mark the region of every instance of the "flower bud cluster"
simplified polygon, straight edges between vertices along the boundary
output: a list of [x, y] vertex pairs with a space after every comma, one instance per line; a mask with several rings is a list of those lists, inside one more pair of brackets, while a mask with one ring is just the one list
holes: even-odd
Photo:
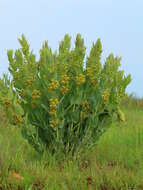
[[81, 107], [82, 105], [82, 110], [80, 115], [82, 119], [85, 119], [87, 117], [87, 113], [88, 113], [91, 107], [89, 102], [86, 100], [84, 102], [83, 100]]
[[20, 125], [23, 121], [23, 119], [20, 115], [14, 114], [12, 116], [12, 123], [15, 125]]
[[31, 85], [31, 80], [27, 79], [25, 82], [25, 84], [27, 87]]
[[58, 124], [58, 119], [56, 113], [57, 110], [56, 110], [59, 103], [59, 100], [56, 98], [51, 98], [50, 101], [50, 109], [49, 113], [51, 117], [52, 115], [52, 119], [50, 121], [50, 126], [52, 127], [56, 127]]
[[53, 128], [54, 128], [58, 125], [59, 121], [58, 118], [53, 118], [55, 119], [51, 119], [49, 122], [50, 126]]
[[82, 102], [82, 110], [88, 111], [90, 108], [90, 103], [86, 100]]
[[92, 65], [92, 67], [88, 67], [86, 70], [86, 75], [90, 78], [91, 82], [94, 87], [97, 86], [97, 81], [98, 83], [97, 77], [94, 76], [94, 72], [93, 72], [97, 66], [95, 64], [94, 68]]
[[33, 90], [32, 95], [32, 100], [39, 99], [41, 95], [41, 94], [39, 90]]
[[88, 77], [92, 77], [93, 75], [93, 69], [90, 67], [89, 66], [86, 70], [87, 74]]
[[55, 91], [59, 86], [59, 82], [56, 80], [52, 80], [50, 84], [48, 85], [48, 89], [51, 91]]
[[19, 93], [22, 99], [23, 98], [27, 95], [26, 94], [23, 88], [20, 93]]
[[76, 81], [77, 85], [81, 85], [81, 84], [85, 83], [85, 76], [82, 74], [78, 74], [80, 75], [76, 76]]
[[4, 97], [2, 100], [3, 104], [5, 108], [9, 108], [12, 107], [12, 103], [8, 98]]
[[59, 103], [59, 100], [56, 98], [51, 98], [50, 101], [50, 109], [49, 114], [52, 116], [56, 116], [56, 109]]
[[102, 97], [103, 99], [103, 103], [106, 104], [109, 98], [110, 94], [109, 89], [106, 89], [103, 94]]
[[41, 94], [39, 90], [33, 90], [32, 95], [32, 107], [34, 107], [35, 103], [36, 100], [40, 99]]
[[69, 89], [69, 85], [70, 77], [66, 74], [65, 74], [62, 76], [61, 83], [62, 84], [61, 91], [64, 96], [67, 92], [68, 94]]
[[97, 81], [98, 81], [96, 77], [93, 77], [91, 80], [91, 82], [93, 86], [97, 86]]

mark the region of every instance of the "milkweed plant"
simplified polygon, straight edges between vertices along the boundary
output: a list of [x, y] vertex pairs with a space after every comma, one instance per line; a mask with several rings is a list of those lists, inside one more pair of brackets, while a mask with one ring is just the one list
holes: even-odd
[[44, 42], [42, 47], [40, 50], [40, 57], [38, 62], [24, 35], [19, 40], [21, 47], [14, 52], [12, 50], [8, 50], [9, 69], [11, 80], [10, 80], [5, 76], [0, 81], [0, 99], [2, 114], [3, 117], [7, 117], [12, 124], [21, 126], [22, 134], [35, 149], [40, 152], [46, 150], [53, 154], [59, 151], [65, 153], [74, 152], [80, 147], [89, 147], [97, 142], [99, 138], [109, 127], [113, 119], [116, 118], [120, 120], [124, 120], [124, 116], [120, 108], [120, 104], [122, 99], [125, 95], [126, 88], [131, 80], [131, 75], [125, 76], [124, 71], [120, 69], [120, 64], [121, 58], [110, 54], [106, 59], [104, 64], [101, 63], [102, 46], [99, 38], [92, 46], [89, 54], [86, 58], [86, 48], [84, 44], [84, 40], [79, 33], [77, 34], [75, 42], [75, 47], [71, 50], [71, 38], [67, 33], [59, 44], [59, 49], [54, 52], [52, 50], [49, 46], [47, 41]]

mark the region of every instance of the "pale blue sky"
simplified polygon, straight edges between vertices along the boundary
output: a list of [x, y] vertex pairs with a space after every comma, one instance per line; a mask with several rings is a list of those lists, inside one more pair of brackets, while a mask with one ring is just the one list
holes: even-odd
[[65, 33], [69, 33], [74, 38], [77, 33], [81, 33], [85, 40], [86, 47], [88, 52], [93, 42], [96, 41], [98, 37], [100, 37], [103, 45], [103, 62], [108, 54], [112, 52], [116, 55], [122, 56], [122, 67], [125, 71], [126, 74], [131, 73], [133, 79], [131, 84], [128, 88], [128, 92], [135, 92], [139, 96], [143, 96], [143, 62], [142, 58], [143, 50], [143, 0], [0, 0], [0, 74], [7, 72], [8, 65], [7, 54], [7, 49], [11, 48], [15, 49], [19, 47], [17, 37], [20, 37], [23, 32], [31, 44], [31, 47], [37, 55], [43, 41], [48, 40], [50, 46], [54, 49], [56, 49], [60, 40], [61, 40]]

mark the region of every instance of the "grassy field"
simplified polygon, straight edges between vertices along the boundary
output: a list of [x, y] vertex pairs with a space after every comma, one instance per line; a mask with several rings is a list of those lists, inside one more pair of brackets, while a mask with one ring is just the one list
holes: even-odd
[[98, 144], [93, 151], [85, 151], [84, 155], [80, 156], [77, 158], [68, 159], [62, 162], [58, 163], [54, 157], [48, 157], [45, 155], [41, 157], [35, 152], [21, 136], [19, 128], [12, 127], [1, 123], [0, 130], [0, 190], [35, 190], [88, 190], [92, 189], [103, 190], [143, 190], [143, 109], [133, 109], [125, 109], [124, 111], [126, 115], [126, 122], [122, 123], [114, 123], [111, 127], [101, 138]]

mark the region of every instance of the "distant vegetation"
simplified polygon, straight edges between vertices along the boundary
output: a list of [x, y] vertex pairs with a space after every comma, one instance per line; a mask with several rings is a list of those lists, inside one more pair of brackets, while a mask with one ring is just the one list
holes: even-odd
[[132, 93], [133, 94], [129, 94], [124, 97], [122, 101], [122, 105], [125, 107], [132, 108], [130, 109], [136, 108], [134, 109], [139, 108], [143, 109], [143, 98], [139, 98], [137, 97]]

